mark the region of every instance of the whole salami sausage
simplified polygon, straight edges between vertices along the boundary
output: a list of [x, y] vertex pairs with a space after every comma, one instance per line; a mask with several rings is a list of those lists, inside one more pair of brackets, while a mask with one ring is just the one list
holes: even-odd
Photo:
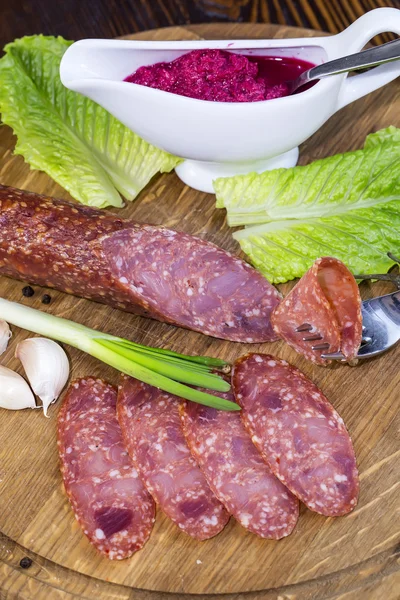
[[192, 457], [184, 437], [179, 414], [179, 399], [154, 387], [123, 375], [118, 392], [117, 414], [126, 446], [146, 487], [166, 515], [177, 524], [180, 529], [195, 539], [204, 540], [213, 537], [223, 529], [229, 519], [229, 515], [211, 491], [203, 474]]
[[242, 409], [242, 417], [255, 445], [279, 480], [311, 510], [327, 516], [341, 516], [351, 511], [357, 505], [359, 482], [356, 461], [352, 443], [343, 421], [319, 389], [297, 369], [286, 362], [269, 355], [251, 354], [238, 360], [234, 365], [233, 382], [235, 396]]
[[[299, 512], [299, 501], [279, 481], [272, 473], [253, 444], [238, 412], [221, 411], [192, 402], [182, 402], [180, 411], [185, 435], [192, 454], [201, 468], [213, 492], [240, 524], [250, 531], [263, 538], [280, 539], [290, 534], [296, 525]], [[216, 392], [221, 397], [234, 402], [233, 392], [222, 393]]]
[[272, 322], [275, 332], [297, 351], [305, 356], [316, 364], [326, 365], [330, 361], [320, 357], [322, 353], [342, 352], [348, 361], [352, 361], [356, 356], [361, 343], [362, 329], [361, 300], [358, 285], [352, 274], [342, 262], [335, 258], [324, 257], [317, 260], [272, 314]]
[[116, 418], [117, 392], [113, 387], [101, 380], [92, 378], [87, 378], [74, 381], [68, 390], [58, 417], [58, 445], [64, 486], [76, 517], [84, 532], [96, 549], [110, 559], [125, 559], [141, 548], [149, 538], [155, 518], [155, 506], [153, 500], [144, 487], [132, 462], [123, 444], [121, 431]]
[[143, 225], [97, 210], [6, 187], [0, 185], [0, 273], [35, 284], [48, 286], [70, 293], [216, 337], [243, 342], [271, 341], [277, 339], [270, 322], [270, 314], [280, 300], [280, 294], [265, 278], [248, 264], [210, 243], [187, 234], [149, 225]]

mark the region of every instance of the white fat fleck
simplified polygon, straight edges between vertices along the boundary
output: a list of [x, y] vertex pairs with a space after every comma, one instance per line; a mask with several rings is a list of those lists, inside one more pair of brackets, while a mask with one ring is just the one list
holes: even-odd
[[72, 447], [68, 447], [66, 450], [66, 454], [71, 454], [73, 450]]
[[109, 475], [111, 476], [109, 477], [116, 477], [120, 474], [119, 471], [120, 470], [115, 469], [111, 471], [110, 471]]
[[233, 327], [234, 325], [234, 321], [227, 321], [226, 324], [227, 325], [230, 327]]
[[95, 530], [95, 535], [97, 539], [102, 540], [100, 539], [105, 539], [106, 536], [105, 535], [103, 531], [104, 530], [98, 529]]
[[205, 517], [204, 516], [203, 520], [206, 525], [216, 525], [218, 522], [218, 520], [216, 516], [214, 514], [211, 518]]
[[321, 483], [320, 486], [323, 491], [326, 492], [328, 491], [328, 489], [326, 485], [327, 484]]
[[261, 363], [263, 359], [259, 356], [257, 355], [255, 356], [255, 360], [257, 363]]
[[240, 521], [243, 526], [246, 527], [248, 526], [251, 520], [252, 516], [251, 514], [244, 513], [239, 515]]
[[267, 362], [268, 366], [273, 367], [277, 366], [276, 365], [276, 362], [272, 360], [270, 360]]
[[348, 480], [347, 476], [345, 475], [335, 474], [334, 477], [334, 481], [337, 482], [344, 482]]
[[95, 446], [97, 445], [92, 444], [88, 446], [89, 448], [92, 452], [95, 452], [99, 449]]
[[154, 447], [158, 452], [162, 452], [163, 450], [163, 448], [161, 444], [157, 443], [154, 446]]
[[120, 277], [119, 279], [120, 283], [127, 284], [128, 282], [127, 278], [125, 277]]
[[187, 293], [188, 296], [192, 296], [193, 294], [193, 290], [190, 288], [188, 288]]

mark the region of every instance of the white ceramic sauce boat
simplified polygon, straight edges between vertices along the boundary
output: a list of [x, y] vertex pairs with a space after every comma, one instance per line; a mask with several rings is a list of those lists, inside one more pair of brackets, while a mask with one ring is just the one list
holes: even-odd
[[61, 63], [60, 72], [62, 83], [68, 88], [89, 97], [105, 108], [127, 126], [153, 145], [186, 159], [176, 169], [178, 175], [187, 185], [203, 191], [212, 192], [212, 181], [217, 177], [296, 165], [298, 155], [298, 146], [314, 133], [335, 113], [343, 107], [388, 83], [400, 75], [400, 62], [390, 63], [348, 78], [346, 74], [335, 75], [320, 81], [310, 89], [293, 96], [258, 102], [240, 103], [213, 102], [194, 99], [123, 81], [124, 78], [141, 66], [172, 60], [193, 49], [218, 48], [246, 54], [296, 57], [318, 64], [360, 51], [371, 38], [384, 32], [400, 33], [400, 10], [392, 8], [379, 8], [365, 14], [340, 34], [324, 37], [262, 40], [186, 41], [157, 42], [114, 40], [84, 40], [74, 43], [66, 52]]

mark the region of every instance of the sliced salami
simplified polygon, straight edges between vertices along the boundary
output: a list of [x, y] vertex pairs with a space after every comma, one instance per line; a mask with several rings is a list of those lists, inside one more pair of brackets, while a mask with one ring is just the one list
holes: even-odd
[[195, 539], [204, 540], [213, 537], [223, 529], [229, 519], [229, 515], [211, 491], [203, 474], [192, 457], [184, 436], [179, 415], [179, 399], [158, 389], [132, 378], [122, 376], [118, 394], [117, 414], [127, 449], [131, 456], [146, 487], [166, 515], [177, 524], [180, 529]]
[[[299, 502], [272, 473], [252, 442], [238, 412], [222, 411], [191, 402], [182, 402], [181, 407], [181, 415], [185, 436], [192, 453], [203, 472], [213, 492], [240, 524], [253, 533], [263, 538], [280, 539], [290, 534], [296, 525], [299, 512]], [[234, 402], [233, 392], [224, 393], [214, 392], [219, 396]]]
[[0, 273], [36, 284], [48, 286], [122, 309], [197, 331], [211, 336], [242, 342], [271, 341], [277, 339], [270, 322], [271, 312], [280, 302], [280, 294], [262, 275], [246, 263], [211, 243], [190, 235], [155, 226], [138, 224], [101, 211], [6, 187], [0, 185]]
[[[342, 262], [334, 258], [324, 257], [317, 260], [292, 290], [274, 311], [272, 317], [272, 322], [275, 332], [297, 351], [305, 356], [316, 364], [327, 365], [329, 361], [322, 358], [321, 354], [341, 351], [348, 361], [352, 361], [356, 356], [361, 343], [362, 329], [361, 300], [358, 285], [352, 274]], [[315, 338], [311, 341], [304, 341], [303, 338]], [[313, 346], [319, 347], [313, 351]], [[319, 335], [321, 339], [314, 339]]]
[[117, 390], [100, 379], [87, 378], [74, 381], [68, 390], [58, 417], [58, 445], [64, 486], [76, 517], [84, 532], [96, 549], [110, 559], [123, 559], [130, 556], [144, 545], [150, 535], [155, 517], [155, 506], [153, 500], [144, 487], [132, 462], [123, 444], [122, 435], [116, 416]]
[[355, 456], [351, 440], [342, 419], [322, 393], [305, 375], [285, 361], [277, 359], [269, 355], [251, 354], [238, 360], [234, 365], [233, 382], [235, 396], [242, 409], [242, 417], [255, 445], [274, 473], [286, 487], [312, 510], [327, 516], [341, 516], [351, 511], [358, 502], [359, 481]]

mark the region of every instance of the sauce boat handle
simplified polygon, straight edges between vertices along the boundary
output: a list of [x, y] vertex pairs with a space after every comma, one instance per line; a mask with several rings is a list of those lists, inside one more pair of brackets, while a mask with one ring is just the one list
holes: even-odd
[[[324, 44], [330, 58], [333, 59], [358, 52], [375, 36], [387, 32], [392, 32], [400, 35], [400, 10], [393, 8], [378, 8], [363, 15], [342, 32], [327, 39]], [[365, 73], [350, 77], [344, 78], [338, 98], [337, 110], [396, 79], [400, 74], [400, 62], [392, 62], [372, 69]]]

